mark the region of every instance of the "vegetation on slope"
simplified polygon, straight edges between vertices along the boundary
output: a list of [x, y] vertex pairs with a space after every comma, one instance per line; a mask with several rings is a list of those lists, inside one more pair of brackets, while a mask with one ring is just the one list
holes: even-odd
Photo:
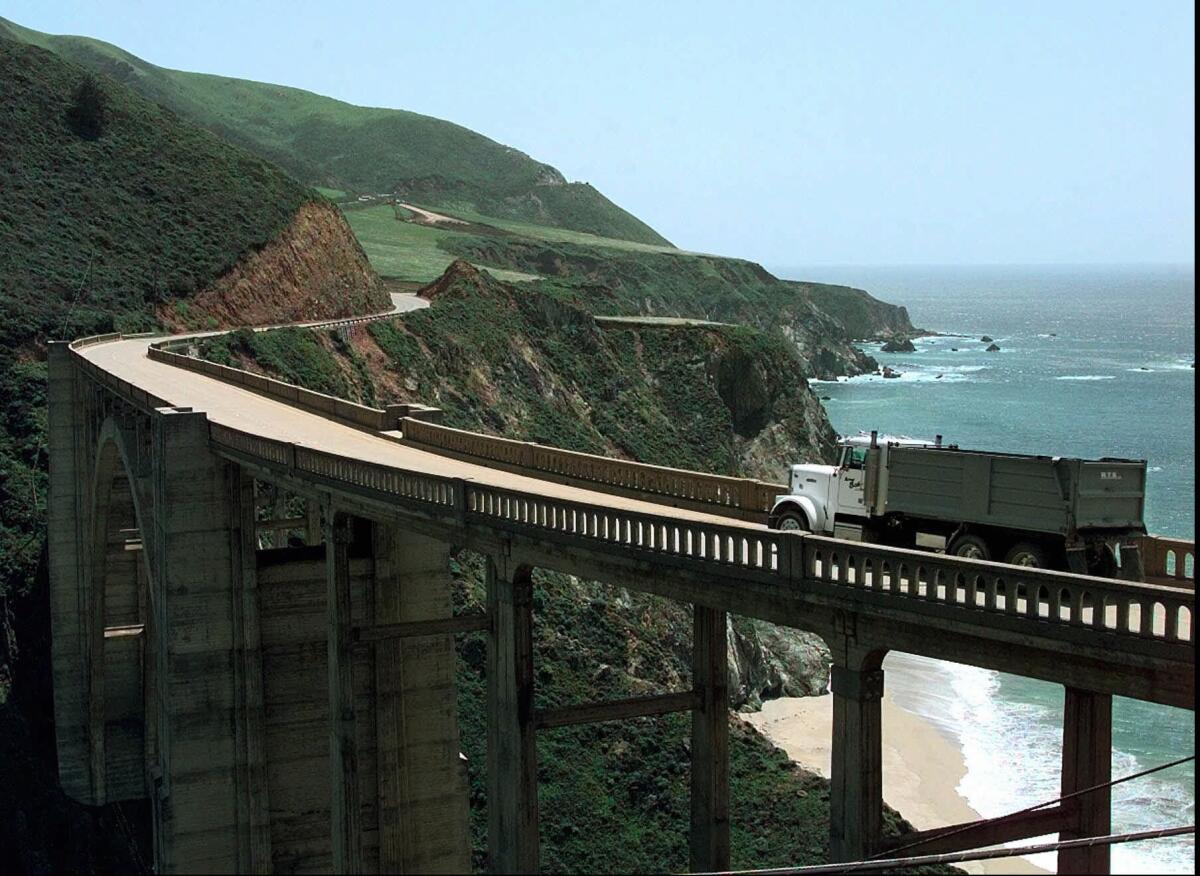
[[[685, 872], [688, 865], [690, 722], [686, 716], [672, 716], [549, 730], [537, 734], [542, 871], [546, 872], [621, 873]], [[540, 570], [533, 577], [535, 707], [546, 708], [685, 689], [690, 682], [691, 616], [688, 606]], [[733, 868], [794, 866], [828, 860], [829, 782], [803, 771], [748, 724], [732, 719], [730, 747], [730, 820]], [[485, 712], [486, 646], [482, 633], [459, 638], [458, 688], [460, 729], [468, 762], [476, 869], [484, 869], [486, 844]], [[484, 596], [480, 558], [465, 553], [455, 569], [459, 607], [482, 608]], [[888, 835], [912, 829], [889, 809], [884, 816]]]
[[158, 314], [186, 313], [196, 326], [213, 326], [244, 320], [236, 290], [212, 302], [226, 309], [207, 309], [201, 295], [221, 278], [250, 270], [271, 295], [287, 291], [310, 307], [303, 285], [315, 275], [296, 270], [302, 262], [284, 256], [265, 264], [273, 243], [293, 233], [306, 210], [325, 238], [341, 239], [343, 258], [322, 275], [337, 294], [318, 308], [331, 315], [344, 307], [380, 310], [387, 299], [338, 212], [278, 168], [195, 127], [110, 80], [97, 77], [43, 49], [0, 37], [0, 278], [0, 784], [21, 791], [0, 796], [0, 850], [20, 850], [14, 872], [134, 870], [113, 810], [89, 811], [70, 803], [56, 787], [51, 719], [46, 581], [35, 579], [43, 551], [47, 481], [45, 341], [108, 331], [159, 328]]
[[[404, 400], [441, 404], [451, 425], [656, 463], [735, 473], [777, 474], [769, 467], [790, 454], [821, 458], [833, 435], [804, 382], [779, 377], [796, 371], [796, 352], [781, 339], [746, 328], [723, 326], [604, 326], [576, 304], [528, 286], [501, 283], [460, 261], [427, 291], [433, 306], [342, 335], [286, 329], [263, 333], [239, 332], [206, 342], [202, 355], [363, 401]], [[550, 730], [538, 736], [543, 870], [549, 872], [659, 872], [687, 867], [689, 722], [682, 716]], [[538, 708], [684, 689], [690, 678], [691, 618], [688, 606], [539, 569], [533, 589]], [[735, 720], [731, 739], [733, 865], [774, 866], [822, 861], [827, 857], [828, 783], [799, 769], [752, 728]], [[762, 697], [820, 692], [829, 657], [817, 639], [735, 617], [733, 624], [731, 689], [735, 706], [753, 707]], [[476, 869], [486, 869], [485, 640], [476, 634], [458, 639], [459, 716], [470, 781]], [[466, 551], [454, 563], [457, 611], [483, 609], [483, 570], [480, 558]], [[888, 831], [904, 826], [889, 812]]]
[[276, 237], [311, 194], [275, 167], [196, 128], [175, 122], [163, 109], [117, 86], [103, 85], [107, 109], [102, 133], [94, 139], [75, 134], [68, 120], [85, 72], [39, 49], [0, 39], [0, 71], [6, 86], [0, 94], [0, 147], [7, 158], [0, 168], [0, 344], [11, 349], [36, 336], [74, 337], [94, 331], [153, 328], [146, 315], [158, 304], [187, 296], [233, 267], [240, 258]]
[[466, 223], [432, 227], [416, 223], [391, 203], [348, 209], [347, 216], [373, 264], [383, 275], [428, 283], [459, 256], [500, 278], [515, 280], [544, 279], [541, 288], [551, 294], [566, 295], [596, 314], [673, 316], [745, 324], [785, 335], [801, 355], [800, 376], [825, 378], [874, 370], [876, 362], [853, 347], [851, 340], [916, 334], [904, 308], [881, 302], [861, 290], [841, 286], [780, 280], [753, 262], [620, 241], [520, 223], [499, 221], [467, 212], [454, 214]]
[[0, 33], [53, 50], [66, 58], [111, 77], [189, 119], [281, 165], [308, 183], [359, 193], [393, 192], [432, 206], [478, 210], [486, 214], [656, 244], [668, 243], [654, 230], [604, 197], [588, 183], [568, 183], [556, 169], [458, 125], [407, 111], [360, 107], [294, 88], [157, 67], [110, 44], [89, 38], [43, 34], [0, 19]]
[[835, 437], [816, 400], [796, 373], [801, 366], [793, 349], [781, 338], [738, 326], [608, 326], [598, 322], [575, 301], [528, 286], [503, 283], [461, 261], [423, 293], [434, 299], [431, 307], [357, 329], [352, 345], [330, 332], [319, 343], [305, 330], [287, 329], [264, 333], [239, 332], [209, 341], [204, 354], [221, 362], [242, 362], [317, 390], [363, 400], [418, 401], [443, 407], [448, 424], [551, 445], [672, 466], [725, 473], [748, 473], [777, 480], [784, 458], [827, 458]]
[[864, 328], [868, 334], [890, 333], [892, 321], [908, 325], [907, 313], [866, 296], [871, 304], [862, 307], [853, 331], [829, 310], [839, 311], [844, 294], [859, 290], [781, 281], [755, 263], [737, 259], [680, 253], [623, 251], [565, 242], [554, 243], [523, 238], [459, 234], [441, 239], [440, 247], [472, 261], [537, 274], [544, 278], [543, 289], [564, 289], [596, 314], [619, 316], [631, 314], [689, 318], [742, 324], [785, 336], [800, 355], [794, 377], [828, 378], [874, 370], [875, 362], [850, 343]]

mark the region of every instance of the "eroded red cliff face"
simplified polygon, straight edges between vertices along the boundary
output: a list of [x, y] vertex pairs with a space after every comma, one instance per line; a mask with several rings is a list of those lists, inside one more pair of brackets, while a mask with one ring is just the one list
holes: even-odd
[[387, 309], [391, 300], [340, 211], [330, 203], [311, 201], [301, 207], [285, 230], [276, 239], [258, 251], [246, 256], [220, 279], [186, 301], [186, 305], [170, 302], [160, 307], [155, 316], [172, 329], [219, 328], [314, 320], [378, 312]]

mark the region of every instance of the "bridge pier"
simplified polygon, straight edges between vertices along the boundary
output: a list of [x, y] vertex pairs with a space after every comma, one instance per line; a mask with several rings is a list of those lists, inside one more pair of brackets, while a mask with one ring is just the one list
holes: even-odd
[[155, 521], [155, 577], [157, 595], [151, 627], [155, 630], [161, 710], [156, 736], [162, 780], [154, 813], [158, 872], [235, 872], [248, 857], [242, 845], [247, 835], [238, 822], [242, 755], [230, 730], [244, 732], [234, 669], [241, 644], [234, 639], [234, 618], [242, 615], [233, 580], [235, 515], [229, 512], [233, 466], [208, 452], [208, 426], [204, 413], [162, 409], [154, 419], [155, 455], [159, 461], [154, 486]]
[[[1061, 792], [1065, 795], [1110, 782], [1112, 775], [1112, 695], [1089, 692], [1067, 686], [1064, 707], [1062, 779]], [[1064, 840], [1111, 834], [1111, 788], [1104, 787], [1064, 803], [1073, 825], [1072, 829], [1060, 831], [1060, 839]], [[1057, 853], [1057, 873], [1062, 874], [1108, 874], [1111, 868], [1111, 846], [1094, 847], [1062, 850]]]
[[[470, 870], [469, 804], [465, 765], [461, 762], [454, 672], [456, 655], [452, 633], [382, 639], [374, 644], [376, 760], [380, 873], [464, 873]], [[449, 619], [453, 613], [449, 545], [392, 525], [377, 523], [373, 528], [374, 574], [373, 614], [376, 630], [387, 624], [419, 624]]]
[[832, 712], [832, 742], [830, 808], [830, 857], [833, 862], [861, 860], [878, 851], [882, 830], [882, 729], [881, 706], [884, 676], [881, 666], [883, 654], [875, 653], [856, 659], [847, 656], [837, 657], [831, 671]]
[[237, 751], [239, 797], [238, 804], [240, 872], [261, 874], [272, 872], [272, 845], [267, 766], [267, 723], [264, 690], [260, 595], [258, 588], [257, 550], [257, 526], [253, 476], [238, 467], [231, 479], [231, 506], [234, 556], [232, 566], [234, 582], [233, 619], [235, 689], [235, 743]]
[[357, 723], [355, 709], [352, 644], [352, 603], [349, 552], [351, 533], [349, 517], [327, 510], [325, 527], [326, 578], [327, 582], [326, 613], [328, 623], [327, 664], [329, 703], [330, 775], [332, 850], [333, 870], [338, 873], [362, 873], [363, 867], [361, 811], [359, 785], [359, 760]]
[[693, 688], [698, 697], [698, 706], [692, 712], [691, 749], [690, 865], [692, 871], [728, 870], [730, 862], [729, 783], [729, 717], [727, 612], [697, 605], [693, 608]]
[[55, 722], [59, 778], [65, 794], [83, 803], [95, 806], [104, 802], [98, 794], [89, 756], [90, 655], [83, 606], [87, 604], [89, 592], [86, 567], [88, 538], [84, 533], [91, 517], [89, 505], [89, 457], [95, 453], [83, 409], [83, 377], [73, 363], [70, 350], [65, 342], [51, 342], [48, 346], [48, 414], [49, 490], [47, 500], [48, 529], [47, 533], [53, 631], [52, 646]]
[[525, 566], [510, 571], [503, 558], [489, 558], [487, 566], [487, 606], [492, 622], [488, 643], [487, 687], [487, 756], [488, 842], [491, 871], [498, 873], [537, 873], [539, 869], [539, 841], [536, 744], [534, 704], [531, 570]]

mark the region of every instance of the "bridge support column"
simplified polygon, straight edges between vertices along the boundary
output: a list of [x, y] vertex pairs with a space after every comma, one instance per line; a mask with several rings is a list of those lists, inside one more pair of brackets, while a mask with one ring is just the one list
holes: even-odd
[[489, 639], [487, 677], [487, 741], [488, 841], [491, 870], [497, 873], [536, 873], [539, 869], [539, 854], [536, 745], [534, 715], [532, 611], [532, 582], [529, 568], [508, 571], [507, 564], [498, 569], [495, 560], [488, 560], [487, 599], [492, 625]]
[[351, 588], [349, 558], [351, 531], [348, 517], [328, 509], [325, 524], [328, 635], [327, 640], [327, 663], [329, 696], [332, 854], [333, 868], [336, 873], [361, 873], [363, 868], [360, 794], [358, 784], [358, 752], [352, 666]]
[[272, 873], [271, 819], [268, 793], [266, 719], [262, 660], [260, 599], [257, 577], [257, 533], [253, 476], [239, 469], [231, 480], [234, 535], [234, 556], [233, 569], [235, 584], [233, 621], [235, 656], [235, 743], [237, 747], [239, 798], [239, 823], [243, 833], [239, 843], [242, 850], [239, 871], [247, 873]]
[[[1066, 687], [1064, 711], [1062, 782], [1061, 789], [1063, 795], [1111, 782], [1112, 742], [1112, 696]], [[1103, 788], [1081, 796], [1064, 804], [1073, 814], [1074, 828], [1059, 834], [1063, 840], [1111, 834], [1111, 788]], [[1106, 874], [1110, 872], [1111, 846], [1059, 850], [1057, 869], [1058, 874]]]
[[86, 572], [87, 540], [83, 529], [90, 519], [87, 498], [88, 463], [82, 459], [87, 442], [79, 388], [80, 376], [66, 342], [51, 342], [48, 347], [48, 390], [49, 493], [47, 498], [50, 599], [53, 628], [52, 657], [54, 675], [55, 725], [60, 783], [68, 796], [83, 803], [97, 805], [106, 801], [97, 795], [89, 757], [89, 705], [91, 672], [87, 633], [82, 607], [90, 603]]
[[[454, 678], [455, 652], [452, 634], [385, 639], [374, 644], [376, 695], [375, 701], [380, 863], [380, 873], [464, 873], [470, 871], [469, 804], [464, 765], [461, 761]], [[453, 615], [448, 545], [389, 525], [374, 525], [374, 623], [378, 625], [444, 619]]]
[[836, 664], [832, 667], [831, 686], [833, 700], [830, 808], [830, 855], [833, 862], [861, 860], [878, 849], [882, 826], [882, 738], [881, 705], [884, 676], [880, 657], [864, 663]]
[[690, 866], [693, 871], [728, 870], [730, 859], [729, 795], [729, 699], [727, 675], [728, 656], [726, 612], [697, 605], [694, 609], [693, 640], [693, 687], [699, 695], [699, 707], [692, 712], [691, 751], [691, 789]]
[[237, 872], [245, 858], [245, 832], [240, 825], [242, 756], [231, 730], [240, 722], [238, 652], [242, 646], [235, 631], [235, 619], [242, 614], [241, 595], [235, 585], [236, 514], [231, 509], [233, 467], [208, 451], [208, 420], [202, 412], [166, 409], [154, 416], [154, 453], [155, 595], [151, 627], [159, 640], [154, 651], [161, 659], [155, 675], [163, 693], [164, 718], [156, 723], [164, 779], [155, 816], [157, 872]]

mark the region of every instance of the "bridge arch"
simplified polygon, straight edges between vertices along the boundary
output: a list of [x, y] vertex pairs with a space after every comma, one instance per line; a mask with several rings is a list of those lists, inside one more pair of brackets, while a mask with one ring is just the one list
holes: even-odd
[[109, 416], [100, 427], [93, 464], [90, 494], [88, 588], [85, 623], [89, 650], [88, 743], [94, 800], [119, 805], [128, 840], [149, 853], [152, 841], [152, 766], [156, 761], [156, 654], [153, 617], [154, 596], [153, 569], [147, 536], [152, 533], [148, 491], [135, 475], [131, 460], [137, 459], [127, 431]]

